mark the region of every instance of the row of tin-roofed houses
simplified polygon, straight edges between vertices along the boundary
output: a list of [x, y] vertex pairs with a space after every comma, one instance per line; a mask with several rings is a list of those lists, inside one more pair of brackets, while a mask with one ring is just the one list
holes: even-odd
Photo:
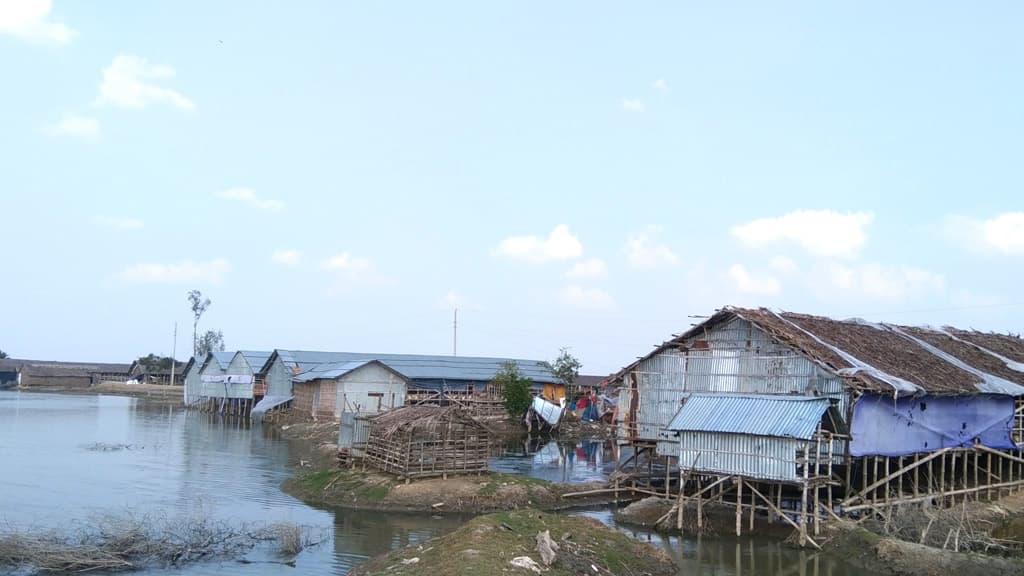
[[534, 360], [453, 356], [307, 351], [278, 349], [271, 351], [214, 352], [204, 357], [191, 359], [182, 371], [185, 405], [200, 406], [222, 413], [259, 415], [278, 406], [287, 404], [316, 418], [340, 418], [342, 413], [373, 414], [405, 405], [411, 397], [474, 398], [486, 394], [496, 374], [509, 362], [513, 363], [521, 374], [533, 383], [534, 392], [556, 401], [564, 395], [564, 384], [543, 361]]
[[[732, 499], [737, 507], [785, 517], [798, 501], [802, 536], [824, 516], [868, 512], [876, 514], [905, 503], [989, 497], [1024, 487], [1024, 341], [1019, 336], [950, 328], [915, 327], [727, 306], [605, 379], [609, 390], [618, 390], [615, 424], [618, 444], [631, 446], [623, 470], [632, 462], [634, 479], [644, 477], [637, 465], [646, 459], [648, 487], [680, 494], [679, 502]], [[182, 372], [185, 404], [238, 414], [258, 413], [286, 403], [313, 416], [343, 420], [343, 414], [374, 414], [405, 406], [413, 396], [473, 397], [486, 394], [496, 373], [510, 360], [533, 383], [536, 394], [556, 400], [565, 395], [562, 383], [544, 362], [517, 359], [280, 350], [221, 352], [190, 360]]]

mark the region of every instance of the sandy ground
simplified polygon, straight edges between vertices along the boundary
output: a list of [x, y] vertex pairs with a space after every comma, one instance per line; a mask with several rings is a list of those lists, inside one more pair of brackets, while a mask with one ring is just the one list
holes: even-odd
[[183, 388], [179, 386], [140, 384], [131, 385], [120, 382], [103, 382], [88, 388], [26, 388], [22, 390], [39, 392], [71, 394], [108, 395], [126, 396], [146, 399], [147, 401], [166, 405], [183, 405]]

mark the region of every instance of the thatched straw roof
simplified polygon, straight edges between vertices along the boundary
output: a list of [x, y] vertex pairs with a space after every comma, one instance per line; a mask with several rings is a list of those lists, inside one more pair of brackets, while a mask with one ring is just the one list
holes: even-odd
[[400, 431], [404, 432], [415, 431], [432, 432], [450, 423], [476, 427], [486, 430], [485, 426], [471, 415], [469, 411], [456, 406], [443, 407], [433, 406], [406, 406], [385, 412], [373, 418], [373, 431], [387, 437], [391, 436]]
[[726, 307], [698, 326], [658, 347], [654, 352], [620, 371], [615, 378], [620, 378], [643, 360], [666, 349], [685, 348], [691, 340], [718, 326], [738, 318], [748, 321], [778, 342], [793, 349], [846, 380], [851, 386], [862, 389], [903, 395], [924, 393], [940, 395], [991, 393], [1018, 395], [1024, 394], [1024, 359], [1024, 340], [1010, 336], [987, 334], [950, 328], [939, 329], [870, 323], [860, 320], [836, 320], [819, 316], [769, 310]]

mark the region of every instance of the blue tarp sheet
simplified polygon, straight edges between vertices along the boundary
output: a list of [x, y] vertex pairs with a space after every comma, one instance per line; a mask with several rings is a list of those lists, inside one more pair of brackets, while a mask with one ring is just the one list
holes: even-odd
[[1010, 435], [1014, 413], [1014, 399], [1004, 395], [981, 395], [966, 397], [905, 397], [894, 400], [891, 396], [865, 395], [855, 403], [851, 428], [852, 438], [850, 446], [851, 456], [875, 455], [896, 456], [932, 451], [947, 447], [964, 447], [973, 445], [976, 439], [982, 445], [999, 449], [1016, 449]]

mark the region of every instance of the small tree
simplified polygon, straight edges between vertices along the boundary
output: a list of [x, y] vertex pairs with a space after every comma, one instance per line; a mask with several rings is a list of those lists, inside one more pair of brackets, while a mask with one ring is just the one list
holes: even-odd
[[199, 342], [197, 348], [197, 357], [203, 357], [212, 352], [225, 351], [225, 346], [222, 332], [219, 330], [208, 330], [199, 338]]
[[546, 368], [556, 375], [566, 388], [566, 397], [572, 399], [575, 395], [575, 391], [574, 383], [582, 366], [581, 362], [569, 352], [567, 347], [562, 347], [560, 351], [559, 355], [553, 363], [545, 362], [542, 363]]
[[8, 358], [8, 354], [2, 350], [0, 350], [0, 359], [4, 359]]
[[198, 323], [201, 317], [212, 303], [208, 297], [204, 299], [202, 293], [198, 290], [192, 290], [188, 292], [188, 297], [194, 317], [193, 335], [194, 347], [194, 356], [199, 356], [199, 348]]
[[565, 385], [569, 386], [573, 384], [578, 376], [582, 363], [570, 353], [568, 348], [564, 347], [560, 349], [559, 357], [552, 363], [544, 362], [545, 367], [552, 371]]
[[517, 365], [511, 361], [502, 362], [502, 367], [495, 375], [492, 381], [492, 385], [502, 390], [503, 402], [506, 409], [510, 416], [518, 418], [524, 415], [532, 402], [532, 397], [530, 391], [531, 381], [520, 372]]

